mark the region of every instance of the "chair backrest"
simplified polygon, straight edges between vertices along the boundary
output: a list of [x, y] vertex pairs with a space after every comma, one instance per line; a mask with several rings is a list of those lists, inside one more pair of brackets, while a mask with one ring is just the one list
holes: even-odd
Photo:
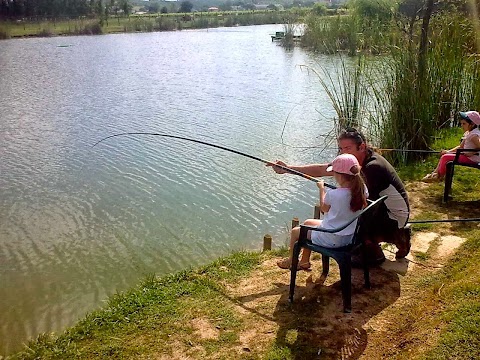
[[368, 216], [369, 218], [374, 217], [375, 213], [388, 197], [386, 194], [378, 199], [372, 202], [358, 215], [358, 219], [355, 231], [353, 240], [353, 244], [357, 244], [363, 240], [358, 236], [361, 231], [362, 226], [372, 225], [372, 221], [365, 221], [365, 216]]
[[[330, 233], [336, 233], [344, 229], [356, 220], [366, 213], [372, 212], [373, 211], [380, 206], [380, 204], [384, 202], [388, 196], [386, 195], [385, 195], [374, 201], [370, 201], [368, 206], [365, 208], [354, 217], [351, 219], [346, 223], [336, 228], [328, 229], [327, 229], [320, 227], [316, 228], [320, 231]], [[357, 222], [357, 227], [358, 229], [359, 222]]]

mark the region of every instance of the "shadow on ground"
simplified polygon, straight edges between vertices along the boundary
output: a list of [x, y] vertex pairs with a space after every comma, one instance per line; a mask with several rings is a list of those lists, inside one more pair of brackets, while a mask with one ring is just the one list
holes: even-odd
[[396, 301], [400, 295], [400, 282], [397, 274], [380, 268], [375, 268], [371, 270], [372, 289], [364, 289], [363, 271], [354, 269], [352, 273], [352, 314], [343, 313], [340, 281], [327, 285], [312, 281], [312, 276], [308, 277], [302, 286], [298, 280], [295, 294], [295, 298], [292, 304], [288, 302], [289, 285], [282, 283], [276, 283], [276, 288], [265, 293], [256, 293], [236, 299], [242, 303], [246, 303], [260, 297], [272, 295], [275, 291], [280, 296], [272, 317], [278, 325], [278, 329], [275, 341], [277, 346], [283, 348], [288, 346], [295, 359], [358, 359], [366, 347], [368, 339], [367, 333], [364, 326], [371, 318]]

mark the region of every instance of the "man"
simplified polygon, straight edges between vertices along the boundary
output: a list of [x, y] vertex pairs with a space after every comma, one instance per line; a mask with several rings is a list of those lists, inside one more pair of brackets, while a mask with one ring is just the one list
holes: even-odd
[[[366, 220], [365, 233], [361, 235], [365, 237], [367, 246], [368, 258], [362, 260], [367, 262], [371, 265], [378, 265], [384, 261], [385, 257], [379, 243], [384, 242], [395, 244], [398, 249], [396, 256], [397, 260], [403, 258], [410, 252], [410, 227], [406, 226], [410, 211], [408, 197], [404, 186], [395, 170], [389, 162], [367, 145], [365, 138], [362, 133], [352, 128], [348, 128], [339, 135], [338, 140], [339, 152], [351, 154], [357, 158], [362, 167], [361, 172], [369, 192], [369, 199], [375, 200], [384, 195], [389, 195], [382, 208], [372, 217]], [[315, 177], [328, 176], [333, 175], [326, 171], [329, 164], [313, 164], [297, 166], [288, 165], [280, 161], [275, 163]], [[271, 165], [276, 173], [282, 174], [288, 172], [274, 165]], [[353, 259], [354, 263], [358, 263], [359, 259]]]

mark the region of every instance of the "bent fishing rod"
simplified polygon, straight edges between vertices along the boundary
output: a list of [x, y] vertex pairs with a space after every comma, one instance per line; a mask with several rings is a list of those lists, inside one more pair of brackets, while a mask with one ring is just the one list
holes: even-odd
[[[255, 156], [251, 155], [232, 149], [222, 146], [199, 140], [186, 137], [173, 135], [169, 134], [160, 133], [144, 132], [127, 132], [123, 133], [119, 133], [108, 136], [103, 138], [95, 143], [92, 148], [102, 142], [106, 140], [114, 137], [134, 135], [138, 135], [157, 136], [170, 138], [192, 142], [197, 143], [216, 148], [230, 152], [255, 160], [266, 164], [273, 167], [277, 167], [288, 172], [302, 177], [306, 179], [318, 183], [319, 179], [308, 175], [301, 172], [282, 165], [277, 164], [273, 162], [265, 160]], [[325, 186], [334, 190], [336, 187], [327, 183], [324, 183]]]
[[[95, 143], [91, 148], [106, 140], [114, 137], [134, 135], [144, 135], [165, 137], [197, 143], [216, 148], [237, 154], [269, 165], [278, 167], [286, 171], [317, 183], [320, 180], [318, 179], [291, 168], [268, 161], [255, 156], [222, 146], [191, 138], [161, 133], [141, 132], [127, 132], [125, 133], [120, 133], [111, 135], [103, 138]], [[450, 222], [459, 222], [480, 221], [480, 218], [471, 218], [469, 219], [459, 219], [437, 220], [419, 220], [407, 221], [411, 224], [429, 223]], [[324, 183], [325, 186], [334, 190], [336, 187], [327, 183]]]

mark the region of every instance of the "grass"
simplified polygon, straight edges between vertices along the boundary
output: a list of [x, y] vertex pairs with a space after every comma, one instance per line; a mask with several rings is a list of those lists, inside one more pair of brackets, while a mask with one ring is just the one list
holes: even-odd
[[[417, 181], [419, 180], [428, 173], [432, 172], [435, 168], [439, 159], [439, 153], [426, 156], [423, 160], [420, 160], [411, 165], [398, 164], [397, 171], [400, 177], [404, 181]], [[435, 150], [450, 149], [456, 146], [458, 146], [463, 133], [460, 127], [439, 130], [432, 144], [431, 148]], [[389, 152], [385, 152], [383, 155], [391, 161], [396, 160], [391, 157]]]
[[[238, 252], [226, 258], [220, 259], [207, 266], [194, 270], [188, 270], [161, 278], [150, 276], [135, 288], [130, 291], [112, 296], [104, 309], [93, 312], [75, 326], [59, 336], [48, 334], [41, 335], [22, 352], [12, 355], [11, 359], [86, 359], [95, 357], [133, 358], [139, 356], [148, 357], [152, 351], [158, 352], [159, 347], [165, 353], [173, 353], [177, 340], [187, 347], [196, 342], [202, 343], [208, 354], [219, 351], [227, 344], [235, 343], [243, 324], [241, 319], [232, 310], [231, 303], [225, 301], [224, 284], [232, 283], [245, 276], [258, 265], [263, 257], [260, 253]], [[219, 340], [201, 340], [190, 324], [193, 319], [200, 318], [214, 319], [214, 324], [220, 333]]]
[[[426, 297], [419, 299], [414, 308], [410, 310], [410, 315], [404, 318], [398, 327], [405, 326], [408, 322], [423, 327], [422, 333], [440, 329], [436, 343], [431, 348], [415, 357], [419, 359], [480, 359], [480, 276], [478, 272], [476, 261], [480, 255], [480, 230], [462, 230], [463, 235], [467, 235], [467, 241], [450, 261], [445, 269], [430, 277], [428, 282], [423, 281], [418, 284], [419, 289], [427, 285]], [[408, 334], [408, 338], [414, 338], [414, 334]]]

